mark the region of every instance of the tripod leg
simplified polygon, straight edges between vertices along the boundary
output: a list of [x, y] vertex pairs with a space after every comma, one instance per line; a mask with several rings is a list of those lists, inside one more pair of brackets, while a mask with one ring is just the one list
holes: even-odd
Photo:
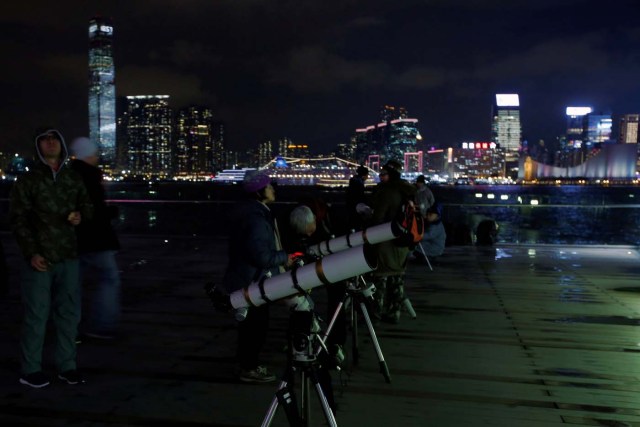
[[417, 315], [408, 297], [405, 297], [402, 301], [402, 303], [412, 319], [416, 319]]
[[[346, 294], [342, 301], [338, 305], [335, 310], [331, 320], [325, 332], [322, 337], [322, 342], [326, 343], [329, 336], [339, 315], [340, 315], [342, 309], [346, 301], [349, 296]], [[320, 346], [316, 353], [316, 357], [322, 349]]]
[[431, 271], [433, 271], [433, 269], [428, 257], [421, 243], [419, 243], [418, 246], [419, 246], [421, 251], [427, 262], [428, 266]]
[[301, 370], [301, 391], [302, 395], [301, 399], [302, 425], [304, 427], [308, 427], [310, 419], [311, 413], [309, 391], [309, 377], [305, 370]]
[[380, 346], [372, 323], [366, 308], [366, 304], [362, 301], [360, 303], [360, 307], [368, 329], [371, 338], [379, 360], [380, 371], [383, 375], [387, 383], [391, 383], [390, 373]]
[[358, 336], [358, 317], [355, 303], [352, 299], [351, 310], [352, 334], [352, 356], [353, 364], [357, 365], [359, 361]]
[[287, 383], [284, 379], [280, 384], [276, 393], [273, 398], [271, 403], [260, 427], [269, 427], [275, 415], [278, 408], [279, 400], [285, 399], [289, 398], [288, 393], [281, 398], [278, 394], [287, 389]]
[[335, 417], [321, 386], [319, 380], [317, 372], [315, 368], [311, 367], [310, 371], [310, 377], [323, 410], [327, 423], [331, 427], [337, 427], [337, 423]]

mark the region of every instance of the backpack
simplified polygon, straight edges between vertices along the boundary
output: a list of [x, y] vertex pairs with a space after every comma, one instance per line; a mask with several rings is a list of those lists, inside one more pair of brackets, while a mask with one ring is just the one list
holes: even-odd
[[401, 205], [401, 206], [392, 225], [392, 229], [395, 235], [397, 236], [394, 242], [397, 246], [413, 248], [422, 240], [424, 233], [424, 221], [419, 210], [412, 201], [407, 201]]

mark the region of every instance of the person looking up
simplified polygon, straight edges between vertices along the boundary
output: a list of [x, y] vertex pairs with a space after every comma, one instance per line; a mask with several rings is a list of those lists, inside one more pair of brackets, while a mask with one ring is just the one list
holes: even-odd
[[[242, 289], [266, 275], [276, 275], [293, 264], [293, 258], [283, 250], [276, 221], [268, 205], [276, 201], [276, 192], [267, 173], [257, 172], [244, 177], [243, 188], [248, 200], [238, 202], [231, 214], [228, 254], [228, 263], [223, 280], [223, 286], [228, 293]], [[269, 326], [269, 303], [256, 307], [248, 307], [245, 319], [238, 322], [237, 360], [239, 364], [239, 381], [251, 383], [262, 383], [274, 381], [275, 377], [264, 365], [260, 364], [260, 353], [265, 343]]]
[[71, 385], [85, 382], [77, 369], [76, 339], [80, 317], [80, 290], [75, 227], [91, 217], [93, 208], [85, 187], [80, 176], [66, 165], [68, 155], [64, 139], [59, 131], [50, 128], [38, 133], [35, 139], [35, 147], [39, 162], [25, 174], [19, 177], [12, 189], [10, 198], [9, 221], [24, 260], [21, 271], [21, 293], [24, 309], [23, 322], [20, 339], [21, 369], [20, 383], [36, 388], [46, 387], [50, 382], [48, 377], [42, 370], [42, 356], [48, 318], [51, 313], [56, 332], [55, 349], [55, 364], [58, 371], [58, 378]]
[[[404, 275], [409, 248], [396, 245], [395, 241], [391, 240], [374, 245], [377, 252], [378, 266], [372, 273], [376, 290], [374, 297], [376, 301], [376, 305], [373, 315], [391, 323], [398, 323], [400, 316], [400, 310], [404, 296]], [[401, 177], [401, 164], [394, 160], [389, 160], [382, 168], [381, 176], [387, 176], [377, 187], [373, 197], [373, 226], [395, 220], [403, 204], [413, 201], [417, 189]]]

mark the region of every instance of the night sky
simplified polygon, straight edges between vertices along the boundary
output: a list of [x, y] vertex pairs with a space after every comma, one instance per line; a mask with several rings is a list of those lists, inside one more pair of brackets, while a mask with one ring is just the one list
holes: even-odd
[[227, 144], [230, 149], [248, 148], [265, 139], [292, 138], [295, 143], [309, 143], [313, 152], [326, 152], [341, 142], [348, 142], [355, 128], [377, 123], [382, 104], [405, 106], [415, 119], [427, 144], [453, 145], [466, 140], [489, 140], [491, 107], [495, 93], [520, 93], [524, 137], [530, 141], [551, 140], [565, 128], [564, 110], [567, 105], [587, 105], [616, 115], [640, 112], [640, 8], [635, 0], [421, 0], [296, 0], [124, 0], [98, 1], [76, 0], [60, 2], [25, 0], [0, 6], [2, 112], [0, 116], [1, 150], [31, 150], [33, 129], [46, 123], [58, 127], [68, 140], [88, 133], [87, 103], [88, 21], [95, 14], [113, 18], [117, 95], [169, 94], [174, 109], [195, 103], [212, 107], [217, 118], [227, 123]]

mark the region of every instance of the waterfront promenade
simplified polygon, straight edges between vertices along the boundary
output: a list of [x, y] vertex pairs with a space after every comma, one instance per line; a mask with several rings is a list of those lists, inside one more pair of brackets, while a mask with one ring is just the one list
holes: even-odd
[[[371, 342], [361, 329], [360, 363], [335, 378], [338, 405], [337, 420], [339, 426], [543, 426], [640, 426], [640, 256], [634, 247], [518, 246], [499, 245], [495, 248], [451, 247], [430, 272], [425, 265], [411, 264], [407, 271], [407, 292], [419, 317], [415, 321], [403, 316], [399, 325], [379, 323], [375, 328], [392, 376], [392, 384], [384, 383]], [[137, 236], [122, 236], [123, 251], [119, 254], [124, 290], [123, 336], [114, 342], [84, 341], [79, 348], [79, 363], [88, 380], [83, 386], [70, 386], [57, 381], [38, 391], [18, 384], [18, 337], [20, 310], [16, 267], [8, 297], [0, 302], [0, 423], [4, 426], [209, 426], [242, 427], [260, 425], [278, 384], [246, 385], [235, 381], [233, 357], [235, 342], [234, 324], [228, 315], [216, 313], [201, 288], [206, 280], [220, 278], [226, 261], [226, 240], [217, 238]], [[277, 373], [285, 366], [284, 333], [288, 313], [276, 305], [266, 360]], [[15, 245], [10, 234], [0, 233], [12, 267], [18, 260]], [[313, 426], [325, 425], [313, 396]], [[325, 291], [317, 288], [313, 293], [322, 315]], [[52, 373], [50, 340], [46, 347], [47, 372]], [[289, 425], [279, 410], [273, 426]]]

